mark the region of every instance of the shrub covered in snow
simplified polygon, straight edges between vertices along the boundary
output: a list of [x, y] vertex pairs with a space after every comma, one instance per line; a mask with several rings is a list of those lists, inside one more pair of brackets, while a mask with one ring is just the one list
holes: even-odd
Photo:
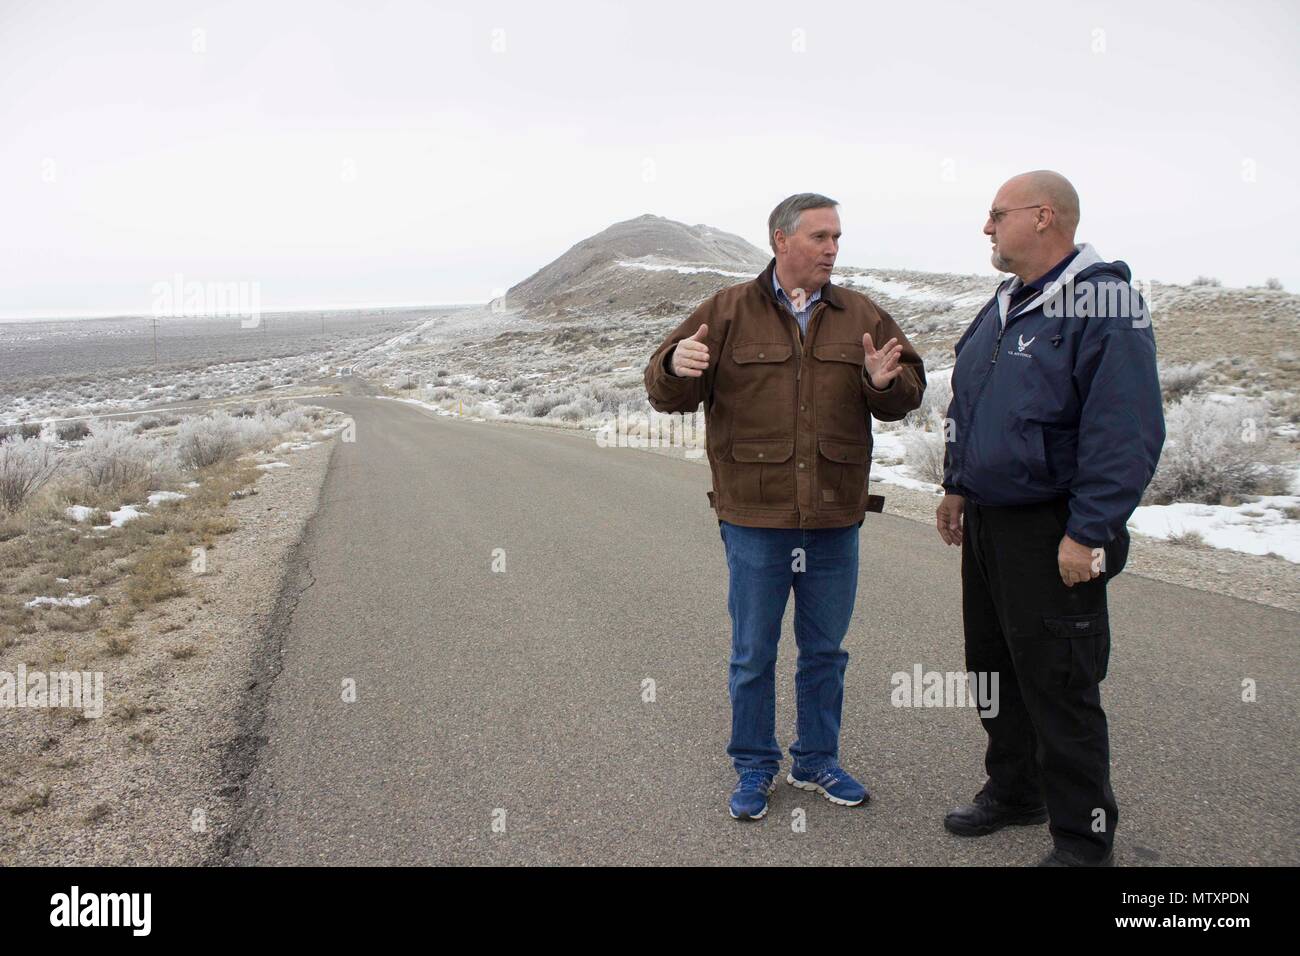
[[531, 417], [547, 417], [554, 408], [571, 403], [579, 396], [573, 389], [566, 389], [561, 391], [553, 391], [530, 396], [527, 402], [526, 409], [527, 415]]
[[8, 512], [16, 511], [29, 497], [41, 488], [59, 468], [60, 462], [49, 444], [34, 438], [18, 438], [0, 444], [0, 508]]
[[89, 486], [101, 491], [114, 491], [135, 488], [143, 484], [157, 485], [174, 477], [177, 463], [169, 450], [160, 440], [137, 433], [131, 425], [113, 421], [102, 420], [96, 423], [90, 435], [83, 443], [74, 458], [75, 465]]
[[1176, 402], [1193, 391], [1207, 376], [1210, 368], [1207, 362], [1164, 366], [1159, 369], [1159, 379], [1163, 400], [1166, 404]]
[[600, 409], [592, 398], [581, 396], [573, 401], [552, 407], [549, 412], [547, 417], [571, 421], [578, 421], [596, 414]]
[[86, 438], [91, 432], [90, 426], [83, 420], [60, 422], [56, 427], [56, 437], [62, 441], [76, 441]]
[[589, 386], [589, 393], [601, 413], [616, 414], [621, 406], [633, 411], [649, 410], [647, 394], [644, 386], [624, 387], [596, 383]]
[[1228, 404], [1186, 397], [1166, 411], [1166, 440], [1156, 472], [1146, 494], [1146, 504], [1167, 504], [1175, 501], [1219, 504], [1249, 494], [1266, 494], [1277, 490], [1282, 471], [1269, 460], [1267, 410], [1263, 405], [1245, 402]]
[[936, 484], [942, 484], [944, 467], [945, 445], [942, 429], [935, 431], [913, 430], [909, 429], [902, 436], [908, 468], [920, 480]]
[[177, 455], [187, 467], [199, 468], [234, 459], [248, 447], [266, 440], [270, 435], [264, 417], [236, 418], [223, 411], [216, 411], [205, 417], [192, 417], [182, 422], [177, 432]]
[[952, 398], [952, 391], [950, 378], [946, 376], [937, 376], [928, 380], [920, 406], [908, 414], [903, 421], [904, 426], [915, 428], [942, 429], [942, 422], [947, 414]]

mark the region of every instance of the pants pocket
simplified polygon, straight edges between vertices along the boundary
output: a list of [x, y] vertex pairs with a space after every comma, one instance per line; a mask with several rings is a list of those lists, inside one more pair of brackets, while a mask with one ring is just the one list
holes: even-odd
[[1085, 688], [1099, 683], [1107, 675], [1110, 644], [1108, 613], [1104, 611], [1098, 613], [1049, 617], [1043, 618], [1047, 639], [1060, 644], [1052, 659], [1059, 662], [1061, 680], [1067, 688]]

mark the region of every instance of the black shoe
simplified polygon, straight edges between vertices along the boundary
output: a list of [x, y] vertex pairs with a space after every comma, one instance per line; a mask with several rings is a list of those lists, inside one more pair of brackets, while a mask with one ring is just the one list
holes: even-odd
[[980, 836], [992, 833], [1006, 826], [1036, 825], [1047, 822], [1048, 814], [1045, 805], [1034, 807], [1012, 806], [993, 799], [981, 791], [974, 799], [974, 803], [951, 810], [944, 818], [944, 826], [949, 832], [961, 836]]
[[1057, 847], [1036, 865], [1045, 866], [1114, 867], [1113, 850], [1108, 850], [1105, 856], [1100, 861], [1090, 862], [1075, 854]]

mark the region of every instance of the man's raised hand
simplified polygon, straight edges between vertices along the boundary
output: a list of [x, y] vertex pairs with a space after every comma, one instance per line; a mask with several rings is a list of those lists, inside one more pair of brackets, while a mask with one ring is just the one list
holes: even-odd
[[899, 361], [903, 346], [893, 337], [878, 350], [874, 346], [870, 333], [864, 333], [863, 342], [865, 354], [865, 368], [872, 386], [880, 391], [887, 388], [902, 371]]
[[679, 342], [674, 350], [671, 364], [672, 374], [682, 377], [700, 377], [708, 367], [709, 359], [709, 349], [704, 340], [707, 336], [708, 330], [707, 324], [702, 324], [692, 336]]

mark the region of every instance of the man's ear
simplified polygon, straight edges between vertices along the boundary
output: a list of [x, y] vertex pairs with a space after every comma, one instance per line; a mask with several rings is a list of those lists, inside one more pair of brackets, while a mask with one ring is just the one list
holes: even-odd
[[1036, 231], [1040, 232], [1044, 231], [1051, 226], [1055, 219], [1055, 211], [1051, 206], [1044, 205], [1039, 208], [1037, 215]]

